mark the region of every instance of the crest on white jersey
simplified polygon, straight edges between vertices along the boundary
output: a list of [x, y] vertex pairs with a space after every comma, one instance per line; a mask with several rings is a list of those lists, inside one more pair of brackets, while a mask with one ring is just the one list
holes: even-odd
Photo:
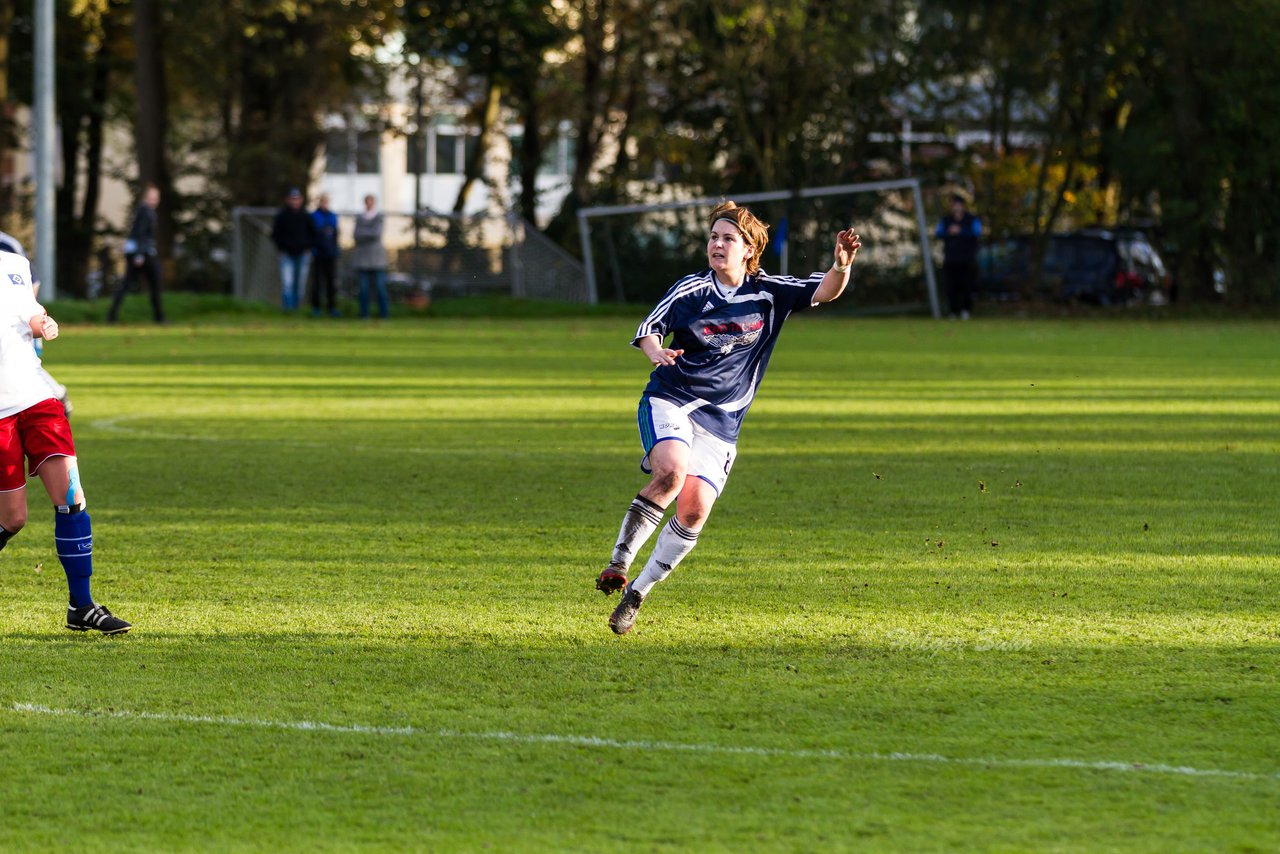
[[24, 277], [20, 274], [16, 273], [10, 273], [8, 276], [11, 284], [21, 286], [26, 284]]

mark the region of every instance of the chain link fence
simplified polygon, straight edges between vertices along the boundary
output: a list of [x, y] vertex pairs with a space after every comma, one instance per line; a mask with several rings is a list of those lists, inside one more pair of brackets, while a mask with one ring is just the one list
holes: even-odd
[[[429, 212], [415, 219], [412, 215], [385, 213], [383, 243], [389, 255], [388, 288], [393, 302], [423, 305], [433, 298], [485, 295], [503, 295], [524, 299], [583, 303], [592, 301], [582, 264], [519, 217], [457, 217]], [[234, 295], [241, 300], [276, 303], [280, 300], [279, 254], [270, 237], [277, 208], [237, 207], [232, 212], [232, 268]], [[355, 271], [349, 264], [355, 213], [338, 212], [339, 225], [338, 297], [354, 298], [357, 288]]]

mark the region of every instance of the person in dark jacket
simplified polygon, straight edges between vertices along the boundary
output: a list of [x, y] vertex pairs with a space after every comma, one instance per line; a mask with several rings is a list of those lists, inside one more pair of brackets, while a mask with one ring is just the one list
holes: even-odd
[[152, 183], [145, 186], [142, 200], [135, 213], [131, 228], [124, 245], [124, 252], [126, 260], [126, 273], [118, 287], [107, 315], [107, 322], [114, 323], [118, 318], [120, 307], [126, 295], [136, 285], [139, 275], [146, 280], [149, 288], [154, 321], [159, 324], [165, 323], [161, 297], [161, 269], [158, 261], [157, 242], [157, 222], [156, 209], [160, 200], [160, 190]]
[[972, 310], [973, 293], [977, 276], [978, 252], [982, 228], [981, 219], [968, 211], [965, 197], [957, 193], [952, 196], [950, 214], [940, 219], [934, 235], [942, 239], [944, 252], [943, 277], [948, 297], [950, 316], [967, 320]]
[[282, 290], [282, 306], [285, 311], [295, 311], [299, 306], [310, 266], [311, 253], [317, 242], [317, 232], [315, 222], [310, 213], [303, 209], [303, 197], [300, 189], [294, 188], [288, 192], [285, 204], [275, 216], [271, 237], [279, 252], [279, 265]]
[[336, 266], [340, 251], [338, 243], [338, 217], [329, 207], [329, 197], [327, 193], [320, 195], [316, 209], [311, 215], [316, 227], [317, 241], [313, 249], [312, 269], [313, 283], [311, 298], [313, 316], [319, 317], [321, 313], [322, 290], [325, 300], [325, 306], [330, 316], [339, 317], [335, 301], [336, 277]]

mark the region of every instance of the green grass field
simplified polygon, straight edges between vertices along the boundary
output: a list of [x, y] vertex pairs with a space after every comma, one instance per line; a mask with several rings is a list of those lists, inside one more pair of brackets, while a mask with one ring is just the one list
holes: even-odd
[[32, 522], [0, 555], [0, 850], [241, 850], [1275, 850], [1280, 847], [1279, 325], [1272, 323], [1057, 321], [970, 322], [796, 318], [788, 328], [743, 434], [736, 469], [694, 553], [647, 601], [634, 634], [616, 639], [604, 624], [612, 603], [592, 589], [628, 501], [643, 484], [633, 413], [647, 367], [626, 344], [638, 316], [549, 319], [415, 319], [370, 326], [351, 321], [116, 328], [66, 325], [46, 364], [73, 391], [75, 433], [95, 527], [95, 596], [137, 626], [128, 637], [84, 637], [61, 628], [66, 583], [52, 551], [52, 517], [34, 488]]

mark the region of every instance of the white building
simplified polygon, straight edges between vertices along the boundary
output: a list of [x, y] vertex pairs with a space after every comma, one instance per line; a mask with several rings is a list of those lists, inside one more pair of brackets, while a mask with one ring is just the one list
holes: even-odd
[[[452, 69], [444, 68], [421, 80], [424, 106], [420, 156], [415, 152], [416, 80], [401, 75], [390, 83], [385, 104], [366, 105], [345, 115], [329, 116], [324, 148], [315, 169], [309, 199], [328, 192], [334, 211], [361, 211], [364, 195], [373, 194], [384, 212], [412, 215], [415, 205], [415, 174], [421, 171], [420, 205], [423, 209], [446, 213], [452, 211], [462, 182], [466, 159], [472, 155], [479, 140], [479, 128], [465, 124], [467, 109], [452, 94]], [[523, 130], [504, 115], [490, 133], [491, 145], [486, 155], [483, 176], [471, 189], [464, 213], [505, 212], [515, 207], [520, 191], [518, 171], [510, 161], [518, 151]], [[545, 161], [538, 174], [538, 225], [544, 225], [559, 209], [570, 188], [573, 148], [566, 123], [545, 147]], [[499, 189], [495, 199], [491, 187]]]

